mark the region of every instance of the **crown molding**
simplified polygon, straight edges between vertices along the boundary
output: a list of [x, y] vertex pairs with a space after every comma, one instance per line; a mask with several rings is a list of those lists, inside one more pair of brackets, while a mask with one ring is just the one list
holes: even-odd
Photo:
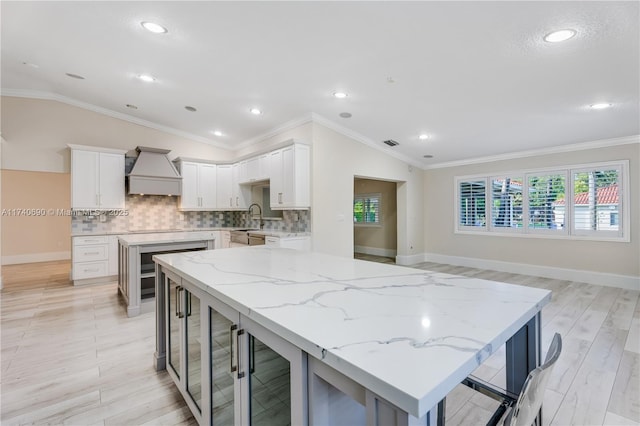
[[[279, 134], [293, 129], [313, 121], [313, 113], [310, 113], [284, 123], [271, 129], [264, 133], [246, 140], [234, 146], [234, 150], [237, 151], [261, 142], [267, 139], [278, 135]], [[311, 141], [307, 141], [309, 144]]]
[[514, 152], [498, 155], [481, 157], [470, 159], [439, 163], [421, 167], [425, 170], [455, 167], [499, 161], [509, 160], [537, 156], [562, 153], [623, 145], [640, 143], [640, 135], [632, 135], [623, 137], [607, 139], [551, 147], [532, 150]]
[[385, 154], [412, 165], [421, 169], [424, 168], [424, 164], [412, 158], [402, 154], [392, 151], [392, 148], [386, 148], [379, 145], [381, 144], [361, 134], [336, 123], [316, 113], [311, 113], [313, 123], [314, 122], [320, 124], [343, 135], [384, 153]]
[[17, 89], [9, 89], [1, 88], [1, 95], [3, 96], [56, 101], [118, 119], [171, 134], [198, 142], [203, 143], [223, 149], [230, 150], [228, 146], [203, 137], [139, 118], [84, 102], [54, 93], [42, 91]]

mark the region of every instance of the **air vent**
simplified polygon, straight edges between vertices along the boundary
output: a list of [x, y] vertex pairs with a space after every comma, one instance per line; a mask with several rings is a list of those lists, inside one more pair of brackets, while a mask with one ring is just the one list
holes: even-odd
[[391, 147], [393, 147], [399, 145], [399, 143], [394, 140], [388, 139], [390, 140], [387, 140], [383, 141], [383, 143]]

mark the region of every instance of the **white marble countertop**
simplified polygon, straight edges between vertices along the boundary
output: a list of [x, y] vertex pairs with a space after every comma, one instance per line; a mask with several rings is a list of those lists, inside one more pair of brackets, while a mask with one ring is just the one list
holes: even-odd
[[119, 242], [124, 245], [127, 246], [150, 245], [164, 243], [210, 240], [214, 239], [213, 231], [184, 231], [180, 232], [148, 233], [122, 235], [118, 237]]
[[260, 246], [225, 250], [217, 250], [153, 256], [158, 262], [228, 305], [416, 417], [421, 417], [550, 301], [551, 291], [389, 265], [361, 261], [320, 254]]

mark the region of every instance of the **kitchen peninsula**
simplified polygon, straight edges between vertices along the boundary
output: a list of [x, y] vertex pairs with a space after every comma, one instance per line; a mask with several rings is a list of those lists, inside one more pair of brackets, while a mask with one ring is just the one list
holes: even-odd
[[551, 299], [551, 291], [382, 264], [378, 264], [321, 254], [266, 247], [249, 247], [232, 250], [218, 250], [154, 256], [156, 267], [156, 314], [157, 342], [154, 362], [157, 370], [167, 369], [200, 424], [250, 424], [268, 418], [283, 424], [426, 424], [429, 412], [474, 369], [507, 342], [507, 389], [519, 393], [528, 372], [540, 363], [540, 311]]

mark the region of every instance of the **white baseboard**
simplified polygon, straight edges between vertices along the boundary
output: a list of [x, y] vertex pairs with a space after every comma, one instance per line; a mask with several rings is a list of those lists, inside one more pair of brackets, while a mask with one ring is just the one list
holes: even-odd
[[67, 260], [71, 259], [71, 251], [62, 251], [60, 252], [53, 252], [37, 253], [20, 255], [4, 256], [1, 257], [1, 264], [4, 265], [31, 263], [62, 260]]
[[360, 246], [356, 245], [353, 250], [357, 253], [372, 255], [378, 256], [391, 257], [395, 257], [397, 252], [395, 249], [387, 249], [371, 247], [364, 246]]
[[413, 255], [397, 255], [396, 258], [396, 264], [406, 266], [413, 265], [424, 262], [424, 254], [417, 254]]
[[443, 255], [434, 253], [424, 253], [423, 261], [447, 264], [512, 273], [579, 282], [618, 288], [633, 290], [640, 290], [640, 277], [598, 272], [593, 271], [569, 269], [536, 265], [507, 262], [473, 258]]

